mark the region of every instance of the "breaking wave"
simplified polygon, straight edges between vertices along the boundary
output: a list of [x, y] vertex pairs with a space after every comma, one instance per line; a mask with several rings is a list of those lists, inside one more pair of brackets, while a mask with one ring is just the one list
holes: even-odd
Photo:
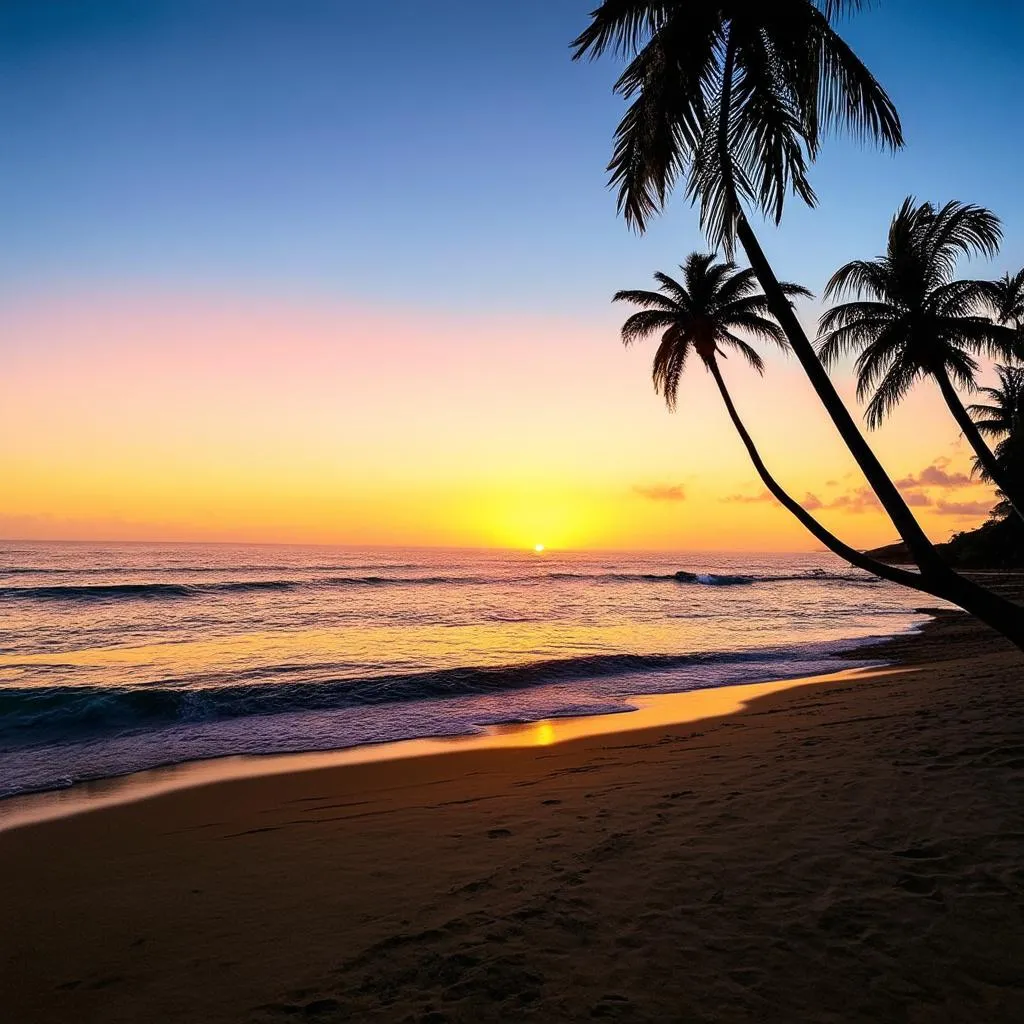
[[191, 583], [154, 583], [80, 584], [0, 587], [0, 601], [60, 601], [75, 602], [131, 600], [173, 600], [220, 595], [356, 587], [435, 586], [478, 586], [541, 583], [549, 581], [622, 582], [720, 586], [731, 586], [791, 582], [843, 582], [870, 584], [880, 582], [866, 573], [830, 573], [820, 570], [792, 574], [770, 575], [714, 574], [681, 570], [665, 574], [553, 572], [520, 576], [384, 576], [378, 575]]

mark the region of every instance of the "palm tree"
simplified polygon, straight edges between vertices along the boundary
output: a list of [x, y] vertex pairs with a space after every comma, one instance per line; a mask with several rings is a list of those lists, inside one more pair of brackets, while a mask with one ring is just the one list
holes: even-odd
[[1024, 509], [1024, 500], [1016, 500], [994, 455], [959, 396], [957, 389], [974, 390], [978, 365], [975, 355], [996, 353], [1004, 356], [1013, 352], [1016, 335], [978, 312], [993, 298], [993, 282], [953, 279], [959, 255], [996, 255], [1001, 237], [1000, 221], [987, 209], [952, 201], [939, 208], [907, 198], [890, 224], [886, 254], [871, 261], [855, 260], [841, 267], [826, 284], [825, 297], [853, 294], [857, 300], [835, 306], [822, 316], [819, 329], [819, 355], [826, 366], [834, 365], [841, 356], [857, 352], [858, 398], [867, 400], [866, 417], [869, 427], [877, 427], [922, 377], [934, 378], [950, 411], [989, 477], [1004, 490], [1018, 509]]
[[997, 365], [996, 370], [999, 380], [999, 387], [982, 387], [978, 389], [979, 393], [987, 398], [989, 404], [981, 403], [972, 404], [966, 408], [974, 419], [976, 427], [983, 435], [994, 438], [1003, 438], [1012, 433], [1020, 432], [1024, 418], [1024, 368], [1016, 366]]
[[598, 57], [610, 50], [629, 60], [614, 88], [631, 103], [617, 130], [610, 169], [622, 214], [641, 232], [650, 217], [661, 210], [672, 188], [682, 179], [690, 200], [700, 201], [701, 221], [711, 240], [731, 254], [736, 239], [741, 243], [771, 311], [829, 415], [929, 584], [1024, 647], [1024, 610], [951, 571], [935, 550], [843, 404], [746, 218], [745, 203], [779, 223], [789, 190], [811, 205], [816, 200], [806, 170], [819, 151], [824, 131], [837, 127], [894, 149], [904, 143], [899, 118], [886, 92], [832, 27], [833, 17], [862, 7], [862, 0], [779, 0], [758, 4], [701, 0], [603, 0], [585, 30], [573, 41], [574, 59]]
[[[739, 269], [732, 261], [718, 261], [714, 254], [692, 253], [681, 267], [683, 282], [659, 272], [654, 275], [659, 291], [632, 290], [618, 291], [613, 298], [642, 308], [626, 319], [620, 332], [625, 345], [661, 333], [653, 364], [654, 390], [663, 396], [670, 411], [676, 408], [681, 377], [692, 354], [699, 358], [715, 381], [729, 415], [764, 485], [821, 543], [852, 564], [875, 575], [923, 590], [920, 576], [881, 563], [844, 543], [824, 527], [780, 486], [768, 470], [736, 409], [718, 362], [730, 352], [738, 353], [757, 373], [764, 373], [764, 362], [743, 334], [787, 348], [785, 333], [771, 317], [764, 295], [757, 291], [756, 279], [752, 269]], [[801, 286], [784, 282], [781, 286], [788, 297], [811, 297], [811, 293]]]
[[1007, 273], [993, 284], [992, 301], [999, 324], [1012, 325], [1019, 337], [1024, 327], [1024, 268], [1013, 275]]
[[[1024, 367], [999, 365], [995, 368], [999, 379], [999, 387], [983, 387], [978, 390], [988, 401], [968, 406], [968, 411], [974, 419], [977, 428], [984, 436], [999, 440], [993, 451], [1003, 479], [1008, 479], [1018, 492], [1024, 488]], [[1003, 497], [991, 512], [995, 518], [1004, 518], [1013, 512], [1013, 507], [1003, 490]], [[974, 472], [990, 483], [996, 482], [980, 461], [975, 459]]]

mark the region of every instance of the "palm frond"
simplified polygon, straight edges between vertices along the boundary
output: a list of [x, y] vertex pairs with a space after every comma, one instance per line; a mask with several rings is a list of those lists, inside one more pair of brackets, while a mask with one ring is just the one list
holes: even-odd
[[747, 361], [749, 365], [762, 376], [765, 368], [763, 360], [753, 347], [741, 338], [726, 330], [719, 338], [720, 343], [737, 352]]
[[942, 365], [954, 384], [959, 390], [972, 391], [976, 388], [975, 379], [979, 369], [978, 364], [967, 352], [956, 348], [950, 348], [943, 353]]
[[777, 323], [763, 316], [750, 313], [734, 313], [729, 315], [722, 328], [729, 332], [740, 330], [759, 340], [770, 341], [782, 348], [788, 348], [788, 339], [785, 333]]
[[1015, 357], [1018, 335], [1014, 331], [994, 323], [986, 317], [964, 316], [942, 318], [935, 333], [948, 343], [996, 358], [1011, 359]]
[[892, 322], [900, 316], [900, 312], [887, 303], [863, 301], [853, 301], [832, 307], [825, 311], [819, 319], [819, 335], [855, 321], [870, 320], [882, 323]]
[[843, 358], [854, 354], [872, 344], [884, 326], [873, 321], [854, 321], [848, 324], [820, 334], [817, 340], [817, 351], [819, 359], [827, 369], [831, 369]]
[[[779, 63], [766, 34], [750, 30], [737, 48], [739, 72], [733, 88], [733, 113], [728, 126], [729, 146], [744, 170], [744, 176], [760, 209], [777, 224], [781, 221], [787, 193], [791, 190], [810, 206], [816, 205], [816, 196], [807, 176], [808, 164], [805, 152], [804, 125], [799, 108], [793, 102], [792, 93], [779, 73]], [[733, 34], [740, 30], [734, 24]]]
[[792, 299], [797, 298], [814, 299], [815, 295], [811, 290], [797, 283], [791, 282], [780, 282], [781, 289], [786, 296]]
[[981, 280], [960, 279], [946, 282], [933, 289], [927, 297], [927, 306], [939, 317], [964, 317], [974, 315], [980, 310], [991, 304], [993, 282]]
[[669, 15], [670, 3], [659, 3], [648, 0], [605, 0], [590, 14], [591, 22], [584, 31], [569, 44], [573, 49], [573, 61], [585, 57], [596, 59], [609, 50], [620, 56], [627, 56], [636, 52], [645, 38], [657, 32]]
[[610, 183], [617, 190], [618, 208], [631, 226], [642, 232], [650, 216], [662, 210], [668, 191], [694, 162], [702, 141], [707, 114], [704, 80], [713, 76], [717, 58], [717, 40], [721, 22], [708, 11], [681, 22], [667, 21], [633, 59], [615, 85], [616, 92], [633, 101], [616, 130], [612, 160], [609, 165]]
[[980, 255], [990, 257], [997, 255], [1002, 238], [1002, 229], [1000, 219], [989, 210], [976, 205], [951, 201], [935, 211], [930, 220], [926, 236], [927, 250], [935, 261], [939, 263], [952, 274], [959, 256]]
[[1005, 426], [1001, 420], [993, 418], [978, 418], [980, 415], [979, 411], [982, 407], [973, 404], [966, 407], [968, 412], [972, 417], [979, 432], [984, 436], [993, 438], [1002, 436], [1005, 432]]
[[646, 308], [678, 313], [680, 310], [678, 305], [669, 297], [659, 292], [643, 290], [624, 290], [616, 292], [613, 298], [612, 302], [626, 302]]
[[875, 429], [880, 426], [889, 413], [895, 409], [911, 389], [920, 372], [902, 362], [898, 362], [891, 366], [880, 380], [865, 409], [865, 419], [870, 429]]
[[884, 299], [888, 291], [889, 283], [885, 268], [881, 261], [854, 260], [839, 268], [828, 281], [823, 292], [823, 298], [834, 298], [846, 294], [866, 294], [880, 301]]
[[633, 314], [625, 321], [621, 329], [621, 339], [626, 346], [645, 338], [658, 331], [672, 327], [676, 323], [678, 318], [676, 314], [652, 310], [644, 310]]
[[892, 101], [880, 84], [841, 37], [828, 24], [822, 15], [819, 36], [808, 38], [808, 49], [816, 48], [816, 55], [812, 50], [809, 56], [812, 60], [816, 57], [818, 67], [816, 107], [824, 127], [846, 130], [863, 142], [876, 142], [886, 148], [897, 149], [905, 145], [899, 116]]
[[816, 4], [830, 21], [859, 12], [873, 5], [874, 0], [815, 0]]
[[655, 272], [654, 277], [659, 285], [662, 292], [666, 294], [679, 309], [688, 309], [691, 303], [691, 296], [686, 287], [670, 276], [661, 272]]
[[746, 268], [742, 270], [736, 269], [729, 278], [722, 283], [718, 291], [717, 299], [719, 304], [724, 307], [732, 302], [750, 296], [760, 288], [755, 273], [752, 268]]
[[1024, 268], [1013, 275], [1007, 273], [997, 281], [992, 282], [992, 293], [990, 299], [999, 322], [1004, 325], [1013, 322], [1016, 327], [1024, 326]]
[[656, 393], [662, 395], [670, 411], [676, 409], [679, 384], [686, 363], [693, 346], [689, 336], [677, 331], [670, 330], [666, 332], [656, 352], [653, 363], [652, 378]]

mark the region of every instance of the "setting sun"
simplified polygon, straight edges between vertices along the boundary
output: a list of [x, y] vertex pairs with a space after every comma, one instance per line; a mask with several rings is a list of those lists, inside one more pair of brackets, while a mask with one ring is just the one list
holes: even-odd
[[545, 549], [545, 545], [540, 543], [534, 544], [534, 551], [537, 553], [543, 553]]

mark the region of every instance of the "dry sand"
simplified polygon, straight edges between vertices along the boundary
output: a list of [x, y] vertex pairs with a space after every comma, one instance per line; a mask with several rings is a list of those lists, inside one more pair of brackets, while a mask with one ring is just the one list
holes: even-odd
[[509, 1020], [983, 1022], [1024, 1020], [1024, 659], [961, 618], [949, 616], [887, 651], [912, 666], [903, 673], [809, 685], [759, 698], [739, 713], [681, 727], [617, 733], [544, 748], [468, 752], [219, 783], [0, 834], [0, 1019], [13, 1022], [73, 1022], [502, 1021]]

